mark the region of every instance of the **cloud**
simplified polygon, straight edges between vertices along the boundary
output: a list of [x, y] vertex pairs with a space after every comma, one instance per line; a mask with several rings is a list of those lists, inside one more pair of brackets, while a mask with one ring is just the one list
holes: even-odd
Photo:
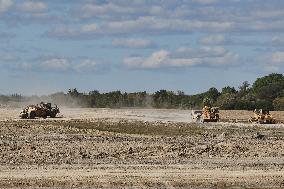
[[194, 2], [202, 4], [212, 4], [217, 2], [220, 0], [192, 0], [192, 2]]
[[262, 0], [258, 2], [251, 0], [246, 1], [230, 0], [190, 0], [186, 1], [172, 0], [163, 0], [163, 4], [159, 3], [161, 1], [128, 1], [124, 0], [114, 1], [107, 0], [105, 1], [82, 1], [82, 3], [73, 3], [66, 17], [74, 19], [69, 24], [57, 25], [45, 33], [51, 38], [70, 39], [90, 39], [105, 36], [117, 37], [117, 35], [137, 36], [138, 35], [186, 34], [196, 32], [201, 32], [210, 35], [201, 39], [201, 43], [205, 45], [214, 45], [231, 44], [221, 33], [226, 33], [226, 37], [233, 33], [241, 33], [246, 34], [249, 32], [284, 32], [284, 20], [282, 19], [284, 15], [283, 3], [275, 0], [269, 1]]
[[47, 33], [47, 36], [52, 37], [61, 38], [65, 39], [63, 38], [72, 38], [78, 36], [78, 32], [75, 30], [65, 26], [59, 26], [54, 29], [54, 30]]
[[256, 62], [258, 63], [254, 65], [252, 64], [248, 65], [248, 68], [249, 66], [251, 70], [258, 70], [268, 72], [283, 72], [284, 70], [284, 51], [276, 51], [272, 52], [267, 52], [260, 54], [256, 57], [254, 57], [249, 61], [252, 62]]
[[0, 54], [0, 67], [10, 70], [17, 71], [41, 72], [50, 73], [69, 73], [88, 74], [95, 73], [99, 74], [106, 73], [109, 69], [108, 65], [98, 62], [93, 59], [87, 58], [70, 58], [51, 56], [44, 57], [40, 57], [29, 60], [25, 59], [21, 59], [10, 54]]
[[49, 59], [42, 61], [38, 67], [35, 66], [33, 70], [37, 71], [41, 71], [60, 72], [66, 72], [85, 73], [102, 73], [106, 71], [106, 66], [104, 66], [96, 61], [92, 59], [84, 59], [77, 61], [70, 61], [70, 59], [64, 58], [49, 58]]
[[164, 65], [167, 64], [169, 64], [169, 58], [170, 52], [163, 50], [162, 50], [152, 53], [152, 55], [146, 58], [138, 57], [130, 57], [125, 59], [124, 62], [127, 66], [131, 67], [144, 68], [159, 68]]
[[197, 31], [209, 31], [216, 32], [225, 31], [232, 28], [232, 23], [228, 22], [213, 22], [194, 20], [165, 19], [158, 19], [154, 17], [139, 17], [138, 19], [134, 20], [113, 21], [109, 22], [103, 22], [98, 25], [95, 23], [83, 25], [80, 29], [74, 29], [67, 26], [60, 26], [53, 29], [47, 32], [47, 36], [52, 37], [59, 38], [63, 38], [88, 39], [91, 37], [112, 35], [139, 34], [162, 34], [181, 33], [185, 33]]
[[45, 3], [37, 1], [36, 2], [34, 1], [25, 1], [24, 3], [20, 4], [17, 5], [17, 9], [24, 12], [40, 12], [46, 10], [48, 6]]
[[209, 35], [200, 39], [199, 42], [204, 45], [224, 45], [226, 43], [226, 39], [225, 39], [224, 35], [218, 34], [216, 35]]
[[156, 46], [153, 41], [147, 39], [143, 39], [133, 38], [131, 39], [115, 39], [112, 41], [112, 45], [115, 47], [130, 48], [152, 48]]
[[[222, 48], [216, 47], [215, 48], [211, 47], [203, 47], [198, 50], [187, 49], [185, 48], [180, 48], [173, 52], [170, 52], [165, 50], [161, 50], [154, 52], [148, 57], [137, 57], [139, 56], [132, 57], [128, 57], [124, 59], [124, 64], [131, 68], [151, 69], [170, 68], [180, 68], [198, 66], [225, 66], [232, 65], [239, 61], [239, 55], [228, 51]], [[190, 52], [186, 57], [184, 54], [186, 51]]]
[[137, 7], [122, 6], [112, 3], [108, 3], [106, 4], [100, 4], [102, 5], [94, 4], [86, 4], [81, 7], [79, 11], [80, 13], [79, 17], [84, 18], [97, 17], [103, 15], [108, 15], [127, 14], [138, 14], [136, 13], [142, 10]]
[[225, 46], [223, 45], [238, 46], [254, 46], [273, 47], [279, 47], [284, 46], [284, 37], [281, 35], [273, 36], [267, 39], [264, 39], [264, 38], [261, 40], [257, 39], [253, 39], [243, 38], [243, 36], [225, 37], [224, 35], [220, 34], [212, 34], [207, 36], [199, 38], [199, 43], [202, 45], [212, 45], [214, 46], [219, 45]]
[[95, 72], [99, 71], [98, 70], [98, 63], [95, 61], [93, 60], [88, 59], [84, 60], [78, 64], [74, 66], [74, 70], [80, 73]]
[[[11, 27], [30, 24], [28, 25], [38, 24], [43, 25], [47, 28], [51, 26], [48, 24], [56, 24], [64, 22], [65, 23], [70, 23], [71, 17], [67, 16], [68, 14], [66, 10], [62, 11], [56, 5], [49, 9], [48, 4], [43, 1], [33, 0], [19, 0], [21, 1], [16, 0], [12, 1], [12, 0], [0, 0], [0, 9], [1, 23], [7, 24], [7, 26]], [[5, 2], [11, 2], [9, 3], [1, 4], [2, 1]]]
[[194, 49], [187, 47], [179, 47], [173, 54], [172, 52], [172, 57], [183, 58], [198, 58], [213, 57], [217, 57], [224, 56], [228, 51], [222, 47], [218, 46], [214, 47], [210, 46], [203, 46], [198, 49]]
[[59, 72], [62, 71], [66, 71], [70, 70], [71, 66], [71, 64], [68, 59], [62, 58], [55, 58], [47, 60], [46, 60], [41, 63], [40, 66], [40, 67], [42, 70]]
[[[158, 35], [163, 34], [176, 34], [194, 32], [203, 32], [208, 33], [213, 32], [277, 32], [284, 32], [283, 9], [283, 3], [278, 1], [273, 0], [268, 2], [263, 0], [258, 3], [254, 1], [218, 0], [190, 0], [186, 1], [172, 0], [163, 0], [162, 4], [158, 1], [128, 1], [124, 0], [114, 1], [107, 0], [103, 1], [92, 0], [80, 1], [58, 1], [52, 0], [47, 3], [44, 1], [15, 1], [15, 7], [12, 0], [0, 0], [0, 13], [13, 7], [5, 17], [6, 22], [21, 23], [29, 21], [33, 23], [46, 24], [47, 21], [56, 23], [60, 23], [63, 25], [52, 25], [53, 27], [46, 32], [50, 37], [68, 39], [89, 39], [98, 36], [120, 35], [154, 34]], [[31, 16], [26, 16], [32, 13], [41, 13], [47, 9], [50, 3], [52, 8], [47, 14], [34, 14]], [[63, 28], [70, 32], [64, 33]], [[42, 18], [45, 22], [39, 22]]]
[[201, 47], [199, 51], [198, 53], [197, 51], [198, 56], [201, 57], [221, 57], [227, 54], [228, 51], [222, 47], [211, 47], [203, 46], [205, 47]]
[[99, 30], [99, 28], [97, 24], [93, 23], [92, 24], [84, 25], [82, 26], [81, 31], [83, 33], [93, 33]]
[[7, 11], [13, 4], [13, 1], [11, 0], [0, 0], [0, 14]]

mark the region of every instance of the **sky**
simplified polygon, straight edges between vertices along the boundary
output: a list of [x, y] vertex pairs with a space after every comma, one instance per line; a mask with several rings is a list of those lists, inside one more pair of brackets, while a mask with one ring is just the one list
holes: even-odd
[[284, 0], [130, 0], [20, 0], [0, 0], [0, 94], [12, 94], [16, 93], [25, 95], [40, 94], [48, 94], [75, 88], [83, 92], [94, 90], [105, 92], [116, 90], [131, 92], [146, 91], [151, 93], [161, 89], [165, 89], [174, 91], [181, 90], [188, 94], [194, 94], [206, 91], [211, 87], [215, 87], [220, 90], [225, 86], [233, 86], [237, 88], [244, 80], [252, 84], [256, 78], [273, 73], [283, 73], [284, 69]]

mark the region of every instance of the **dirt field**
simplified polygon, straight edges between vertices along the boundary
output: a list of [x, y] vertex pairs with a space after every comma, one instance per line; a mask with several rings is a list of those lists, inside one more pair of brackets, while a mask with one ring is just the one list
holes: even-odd
[[[0, 188], [7, 188], [223, 188], [284, 188], [284, 124], [268, 125], [256, 125], [241, 123], [228, 123], [198, 124], [190, 123], [190, 111], [186, 110], [123, 109], [116, 110], [106, 109], [62, 109], [61, 118], [52, 119], [18, 120], [19, 109], [0, 109]], [[252, 112], [240, 111], [221, 111], [221, 117], [225, 119], [248, 119]], [[280, 120], [284, 118], [284, 112], [271, 112]]]

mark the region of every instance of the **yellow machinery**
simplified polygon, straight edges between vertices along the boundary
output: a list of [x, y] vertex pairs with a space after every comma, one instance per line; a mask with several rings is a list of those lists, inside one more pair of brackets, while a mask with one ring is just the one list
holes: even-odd
[[276, 122], [276, 121], [273, 117], [269, 112], [268, 110], [259, 109], [255, 109], [254, 112], [254, 116], [249, 119], [249, 122], [252, 123], [269, 124], [275, 124]]
[[205, 107], [201, 110], [192, 110], [191, 115], [192, 121], [195, 122], [218, 122], [220, 118], [219, 113], [219, 108], [217, 107], [203, 106]]
[[48, 118], [46, 117], [55, 118], [58, 113], [60, 113], [59, 109], [56, 104], [53, 108], [51, 105], [51, 103], [46, 103], [42, 102], [38, 105], [30, 105], [23, 109], [20, 114], [20, 118], [23, 119], [33, 119], [37, 117]]
[[202, 111], [203, 122], [218, 122], [220, 118], [219, 113], [219, 108], [217, 107], [204, 106], [203, 110]]

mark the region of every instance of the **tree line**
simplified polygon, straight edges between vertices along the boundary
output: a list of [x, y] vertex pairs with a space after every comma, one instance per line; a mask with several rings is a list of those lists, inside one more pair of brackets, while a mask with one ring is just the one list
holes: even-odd
[[217, 106], [222, 109], [241, 110], [252, 110], [256, 108], [260, 108], [272, 110], [284, 110], [284, 77], [282, 74], [272, 73], [272, 74], [259, 78], [251, 85], [246, 81], [241, 84], [237, 89], [233, 87], [229, 86], [224, 87], [220, 92], [214, 86], [207, 91], [199, 94], [192, 95], [188, 95], [181, 91], [173, 92], [175, 91], [161, 90], [151, 94], [145, 91], [141, 92], [129, 93], [118, 91], [114, 91], [105, 93], [101, 93], [96, 90], [85, 93], [80, 92], [75, 88], [70, 90], [66, 93], [60, 92], [45, 96], [36, 96], [26, 97], [16, 94], [8, 96], [2, 95], [0, 97], [0, 102], [4, 104], [8, 102], [25, 102], [32, 101], [36, 102], [43, 101], [50, 101], [59, 105], [63, 105], [71, 107], [108, 108], [134, 107], [141, 108], [153, 107], [154, 108], [170, 108], [193, 109], [198, 109], [204, 106], [205, 103], [209, 103], [213, 106]]

